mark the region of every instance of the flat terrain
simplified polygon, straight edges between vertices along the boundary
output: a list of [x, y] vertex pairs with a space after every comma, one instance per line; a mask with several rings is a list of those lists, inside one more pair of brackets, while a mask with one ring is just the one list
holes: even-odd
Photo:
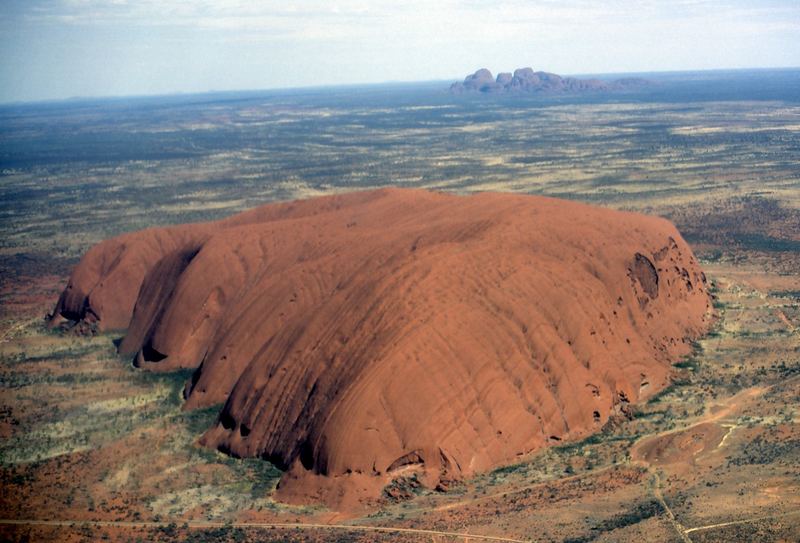
[[[671, 76], [650, 93], [600, 98], [498, 99], [453, 98], [432, 87], [362, 89], [298, 94], [275, 93], [0, 107], [0, 524], [0, 538], [16, 541], [172, 540], [203, 541], [463, 541], [454, 533], [512, 541], [798, 541], [800, 535], [800, 223], [800, 109], [797, 71]], [[43, 324], [75, 261], [94, 242], [117, 233], [154, 225], [218, 218], [267, 201], [392, 184], [466, 192], [487, 189], [547, 194], [663, 215], [673, 220], [692, 245], [714, 287], [718, 320], [712, 333], [697, 344], [693, 355], [675, 366], [672, 386], [584, 441], [555, 446], [441, 492], [421, 489], [412, 478], [386, 490], [381, 509], [363, 518], [346, 518], [320, 507], [291, 507], [270, 498], [281, 473], [264, 460], [237, 460], [196, 445], [200, 433], [213, 422], [221, 406], [184, 412], [180, 391], [189, 374], [143, 372], [115, 354], [115, 334], [84, 336], [47, 330]]]

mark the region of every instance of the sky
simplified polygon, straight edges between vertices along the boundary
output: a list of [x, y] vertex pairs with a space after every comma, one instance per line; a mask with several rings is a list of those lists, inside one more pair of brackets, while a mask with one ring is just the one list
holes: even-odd
[[562, 74], [612, 73], [800, 66], [800, 0], [781, 0], [283, 0], [0, 0], [0, 102], [29, 101], [87, 96], [115, 96], [296, 87], [398, 81], [457, 80], [483, 66], [495, 73], [526, 66]]

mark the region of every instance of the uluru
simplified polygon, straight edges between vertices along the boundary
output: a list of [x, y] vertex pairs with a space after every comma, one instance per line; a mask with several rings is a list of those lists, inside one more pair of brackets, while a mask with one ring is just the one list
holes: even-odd
[[145, 370], [195, 369], [184, 390], [186, 410], [224, 403], [215, 425], [202, 434], [201, 443], [237, 457], [262, 457], [284, 470], [276, 497], [289, 502], [321, 502], [335, 508], [378, 498], [391, 479], [415, 473], [426, 487], [444, 489], [454, 481], [501, 466], [548, 445], [579, 438], [600, 430], [610, 417], [668, 385], [672, 367], [708, 329], [713, 315], [705, 274], [676, 228], [665, 219], [538, 196], [486, 193], [465, 196], [409, 189], [380, 189], [267, 205], [219, 221], [143, 230], [107, 240], [91, 248], [75, 268], [52, 316], [53, 324], [66, 320], [82, 327], [126, 331], [119, 348]]

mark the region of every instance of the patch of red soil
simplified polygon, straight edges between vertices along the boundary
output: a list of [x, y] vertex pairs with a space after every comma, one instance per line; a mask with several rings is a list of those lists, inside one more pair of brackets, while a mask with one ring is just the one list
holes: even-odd
[[666, 220], [548, 198], [505, 194], [451, 195], [415, 190], [385, 189], [264, 206], [219, 222], [149, 230], [114, 238], [91, 249], [75, 270], [55, 309], [65, 318], [88, 321], [101, 328], [129, 328], [120, 350], [135, 354], [139, 366], [160, 369], [197, 367], [186, 391], [188, 409], [226, 401], [218, 423], [202, 437], [203, 443], [238, 456], [262, 456], [287, 471], [277, 496], [290, 501], [320, 500], [332, 505], [376, 497], [393, 476], [411, 466], [422, 471], [426, 486], [493, 468], [547, 444], [577, 438], [598, 430], [613, 412], [666, 384], [671, 363], [690, 351], [690, 340], [705, 333], [712, 317], [705, 277], [676, 228]]
[[693, 463], [695, 456], [703, 452], [710, 452], [720, 444], [726, 433], [726, 429], [716, 423], [708, 422], [696, 425], [687, 429], [653, 437], [637, 445], [632, 452], [632, 459], [637, 460], [642, 460], [651, 465], [663, 465], [679, 463]]

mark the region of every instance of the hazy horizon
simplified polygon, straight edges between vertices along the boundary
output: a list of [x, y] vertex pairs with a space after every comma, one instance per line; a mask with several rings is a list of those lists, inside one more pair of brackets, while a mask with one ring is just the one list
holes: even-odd
[[[325, 84], [272, 87], [204, 89], [200, 90], [125, 94], [81, 95], [27, 100], [23, 99], [0, 101], [0, 106], [8, 106], [47, 103], [136, 99], [183, 97], [223, 94], [275, 93], [297, 91], [321, 91], [354, 88], [362, 89], [398, 86], [398, 87], [432, 85], [438, 84], [445, 85], [462, 80], [468, 75], [481, 68], [488, 68], [494, 76], [501, 72], [512, 72], [516, 69], [526, 67], [522, 66], [507, 69], [503, 68], [496, 70], [482, 66], [461, 75], [452, 77], [420, 80], [393, 80], [352, 83], [346, 82]], [[793, 66], [775, 66], [732, 68], [711, 68], [696, 70], [681, 70], [621, 72], [565, 73], [557, 74], [566, 77], [594, 77], [611, 80], [618, 77], [635, 76], [650, 77], [657, 81], [661, 78], [673, 75], [715, 73], [784, 72], [800, 71], [800, 64]], [[441, 89], [444, 93], [448, 88], [442, 86]]]
[[584, 0], [555, 0], [490, 2], [483, 0], [449, 0], [433, 3], [418, 0], [406, 3], [313, 0], [291, 8], [274, 1], [204, 0], [189, 2], [178, 0], [7, 0], [0, 9], [0, 44], [4, 52], [0, 65], [0, 103], [82, 98], [160, 95], [448, 80], [459, 79], [483, 66], [495, 73], [526, 66], [562, 74], [586, 74], [795, 68], [800, 58], [800, 5], [788, 0], [747, 1], [743, 0], [612, 0], [599, 7]]

